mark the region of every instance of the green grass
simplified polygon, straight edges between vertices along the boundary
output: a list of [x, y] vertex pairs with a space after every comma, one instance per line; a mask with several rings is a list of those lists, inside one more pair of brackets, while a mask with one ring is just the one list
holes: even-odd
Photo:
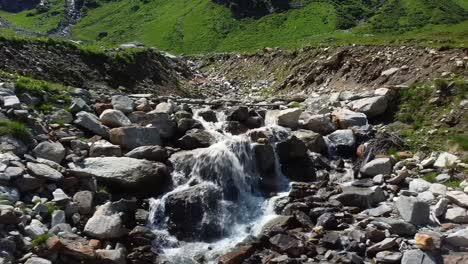
[[45, 243], [49, 238], [53, 236], [53, 234], [46, 233], [46, 234], [41, 235], [34, 239], [31, 244], [32, 247], [35, 248]]
[[15, 121], [0, 121], [0, 136], [11, 136], [19, 138], [23, 138], [29, 135], [29, 131], [25, 124]]
[[[448, 187], [456, 189], [457, 188], [460, 186], [461, 181], [457, 179], [451, 179], [447, 181], [442, 183], [444, 185]], [[421, 178], [431, 183], [437, 183], [436, 176], [437, 178], [438, 174], [437, 172], [430, 172]]]

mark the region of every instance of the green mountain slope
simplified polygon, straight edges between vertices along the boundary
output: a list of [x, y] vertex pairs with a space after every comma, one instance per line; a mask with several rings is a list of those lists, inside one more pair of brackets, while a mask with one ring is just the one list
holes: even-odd
[[[309, 45], [328, 44], [373, 44], [399, 42], [428, 43], [436, 41], [439, 45], [453, 45], [464, 46], [468, 41], [468, 0], [339, 0], [289, 0], [289, 10], [275, 11], [271, 14], [240, 18], [231, 10], [229, 5], [216, 3], [212, 0], [84, 0], [83, 18], [73, 29], [73, 38], [89, 42], [114, 45], [130, 41], [137, 41], [176, 53], [201, 53], [215, 51], [251, 51], [265, 47], [296, 48]], [[63, 0], [53, 0], [52, 8], [42, 13], [34, 10], [13, 14], [0, 13], [5, 18], [17, 26], [44, 33], [51, 31], [64, 21]]]

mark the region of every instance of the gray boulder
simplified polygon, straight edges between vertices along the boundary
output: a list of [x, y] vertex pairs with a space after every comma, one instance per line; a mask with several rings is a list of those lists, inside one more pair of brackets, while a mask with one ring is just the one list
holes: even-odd
[[361, 168], [360, 172], [364, 175], [373, 177], [374, 176], [381, 174], [387, 175], [391, 174], [392, 170], [392, 163], [390, 159], [391, 158], [377, 158], [367, 163]]
[[93, 200], [94, 196], [92, 192], [90, 191], [78, 191], [73, 197], [73, 202], [77, 205], [78, 209], [78, 212], [83, 215], [87, 215], [90, 214], [93, 209]]
[[346, 129], [352, 127], [360, 127], [365, 126], [369, 123], [368, 122], [366, 115], [362, 113], [354, 112], [350, 110], [346, 109], [339, 109], [333, 112], [332, 113], [332, 118], [335, 124], [341, 129]]
[[336, 127], [333, 123], [331, 119], [330, 114], [323, 114], [313, 115], [312, 113], [308, 112], [304, 112], [300, 115], [299, 120], [299, 124], [301, 128], [312, 131], [318, 133], [322, 135], [327, 135], [335, 131]]
[[66, 150], [60, 142], [57, 142], [46, 141], [39, 143], [33, 150], [33, 152], [36, 157], [45, 159], [53, 161], [57, 163], [61, 163], [65, 156], [66, 152]]
[[91, 145], [89, 155], [90, 157], [111, 156], [118, 156], [116, 157], [122, 156], [122, 152], [120, 146], [116, 145], [113, 144], [105, 140], [100, 140], [96, 142], [95, 142]]
[[127, 233], [123, 226], [122, 220], [117, 212], [111, 208], [110, 202], [109, 202], [99, 207], [93, 215], [87, 222], [84, 228], [84, 232], [88, 235], [95, 238], [102, 239], [110, 239], [122, 237]]
[[131, 151], [125, 154], [126, 157], [138, 159], [144, 159], [153, 161], [164, 162], [168, 159], [169, 155], [168, 151], [163, 147], [159, 146], [143, 146], [134, 149]]
[[187, 132], [183, 137], [178, 140], [178, 143], [181, 148], [186, 150], [190, 150], [198, 148], [205, 148], [215, 143], [215, 139], [213, 135], [209, 132], [205, 130], [196, 129], [192, 129]]
[[247, 107], [243, 106], [236, 106], [229, 108], [226, 112], [226, 117], [228, 121], [234, 121], [243, 122], [247, 120], [249, 116], [249, 111]]
[[3, 96], [3, 107], [7, 109], [11, 108], [15, 109], [19, 109], [21, 105], [20, 106], [20, 101], [16, 95], [10, 95], [8, 96]]
[[61, 173], [55, 169], [47, 165], [38, 163], [29, 162], [26, 164], [28, 169], [31, 174], [39, 178], [41, 178], [52, 181], [59, 181], [63, 179], [63, 177], [62, 173]]
[[141, 127], [133, 126], [131, 127], [127, 127], [115, 128], [110, 131], [110, 141], [114, 144], [119, 145], [125, 149], [131, 150], [135, 148], [143, 146], [156, 145], [161, 145], [161, 140], [158, 128], [152, 127]]
[[410, 250], [404, 251], [403, 256], [401, 260], [401, 264], [437, 264], [438, 262], [430, 253], [422, 251], [418, 249], [413, 249], [415, 250]]
[[356, 140], [353, 131], [349, 129], [344, 130], [338, 130], [332, 133], [327, 136], [328, 140], [329, 148], [333, 151], [332, 155], [344, 156], [345, 157], [351, 156], [355, 153], [356, 145]]
[[176, 105], [170, 102], [162, 102], [157, 105], [156, 106], [154, 112], [157, 113], [165, 113], [170, 114], [174, 113], [177, 107], [176, 106]]
[[144, 160], [125, 157], [104, 157], [100, 158], [88, 158], [83, 161], [69, 164], [72, 175], [96, 177], [97, 180], [121, 188], [126, 189], [157, 192], [161, 189], [161, 185], [167, 181], [168, 181], [170, 176], [168, 170], [164, 164]]
[[366, 209], [371, 208], [377, 205], [377, 204], [386, 200], [383, 190], [379, 187], [364, 188], [358, 187], [345, 187], [342, 193], [335, 196], [334, 198], [339, 201], [346, 206], [354, 206], [358, 207], [362, 209]]
[[384, 113], [387, 109], [388, 105], [388, 101], [386, 97], [384, 96], [374, 96], [376, 97], [365, 98], [350, 102], [351, 107], [353, 110], [358, 112], [363, 113], [368, 117], [370, 118], [378, 116]]
[[20, 140], [15, 138], [11, 136], [0, 136], [0, 153], [12, 152], [16, 155], [24, 155], [28, 150], [27, 146]]
[[73, 122], [73, 115], [69, 112], [63, 109], [59, 109], [53, 113], [48, 117], [50, 121], [48, 122], [61, 124], [61, 123], [65, 124], [69, 124]]
[[130, 97], [122, 95], [116, 95], [112, 97], [112, 101], [111, 101], [113, 108], [122, 112], [126, 114], [132, 112], [134, 108], [134, 103], [132, 99]]
[[28, 259], [25, 263], [26, 264], [51, 264], [53, 263], [49, 260], [42, 258], [36, 257], [32, 257]]
[[[170, 139], [174, 137], [177, 131], [177, 129], [178, 123], [171, 119], [169, 115], [166, 113], [154, 113], [150, 122], [153, 127], [157, 128], [159, 133], [161, 137], [166, 139]], [[184, 120], [186, 119], [184, 118], [178, 121]]]
[[325, 141], [323, 137], [319, 134], [312, 131], [301, 129], [294, 132], [295, 136], [306, 144], [308, 150], [312, 152], [321, 153], [325, 154], [327, 151], [327, 146]]
[[428, 182], [422, 179], [414, 179], [410, 182], [409, 187], [409, 191], [419, 193], [427, 191], [431, 187], [431, 183]]
[[112, 109], [106, 109], [101, 113], [100, 118], [101, 122], [105, 125], [111, 127], [115, 127], [130, 126], [132, 123], [124, 113], [118, 110]]
[[294, 128], [298, 127], [299, 122], [299, 118], [303, 110], [298, 108], [292, 108], [290, 109], [280, 110], [277, 116], [277, 123], [278, 125], [290, 128]]
[[45, 233], [49, 232], [48, 231], [47, 227], [43, 223], [36, 219], [32, 219], [30, 224], [24, 228], [24, 232], [33, 239], [45, 234]]
[[90, 106], [84, 100], [80, 98], [73, 98], [72, 103], [69, 109], [71, 113], [77, 113], [82, 111], [86, 112], [90, 112], [91, 110]]
[[453, 207], [455, 208], [450, 208], [446, 211], [445, 215], [445, 219], [450, 222], [463, 224], [464, 223], [468, 223], [468, 213], [466, 209], [459, 207]]
[[0, 186], [0, 200], [5, 200], [9, 201], [14, 204], [15, 203], [19, 200], [20, 200], [20, 194], [16, 188], [9, 187], [5, 186]]
[[103, 125], [97, 116], [93, 114], [86, 112], [83, 111], [76, 114], [76, 118], [74, 122], [77, 125], [105, 138], [109, 138], [109, 128]]
[[468, 210], [468, 194], [461, 191], [450, 191], [446, 193], [447, 198], [453, 202], [454, 203], [461, 207], [467, 208]]
[[393, 218], [377, 218], [371, 223], [376, 226], [380, 226], [384, 228], [388, 228], [391, 234], [394, 234], [402, 236], [411, 236], [415, 234], [417, 230], [416, 231], [416, 227], [412, 224], [402, 220]]
[[405, 220], [415, 225], [423, 225], [429, 223], [429, 219], [430, 209], [429, 204], [419, 199], [414, 197], [404, 196], [400, 196], [395, 204], [396, 207], [399, 212], [401, 217]]
[[449, 234], [444, 240], [444, 242], [456, 247], [460, 247], [464, 248], [468, 247], [468, 228], [465, 227], [465, 228]]

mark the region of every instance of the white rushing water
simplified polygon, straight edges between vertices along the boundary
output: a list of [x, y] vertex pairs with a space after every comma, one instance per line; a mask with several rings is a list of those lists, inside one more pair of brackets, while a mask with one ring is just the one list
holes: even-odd
[[[205, 128], [216, 138], [218, 142], [207, 148], [194, 150], [189, 162], [185, 159], [179, 162], [173, 160], [174, 166], [173, 179], [174, 189], [160, 197], [151, 200], [151, 206], [150, 224], [158, 238], [154, 242], [154, 246], [163, 252], [168, 261], [179, 264], [216, 263], [216, 258], [228, 251], [251, 235], [258, 235], [263, 225], [274, 217], [274, 200], [286, 195], [289, 188], [289, 181], [281, 174], [277, 157], [275, 170], [277, 184], [279, 191], [274, 197], [266, 198], [258, 186], [261, 180], [261, 176], [257, 168], [253, 148], [253, 143], [247, 134], [236, 136], [220, 132], [226, 116], [221, 112], [217, 112], [219, 122], [214, 123], [206, 122], [195, 113], [194, 118], [201, 122]], [[202, 219], [210, 224], [214, 223], [222, 228], [222, 235], [214, 241], [196, 237], [189, 242], [179, 241], [174, 234], [169, 233], [168, 216], [166, 205], [171, 196], [192, 190], [195, 186], [205, 186], [207, 191], [214, 189], [222, 193], [222, 199], [216, 203], [216, 208], [209, 208]], [[270, 138], [270, 145], [290, 134], [286, 129], [272, 125], [261, 129], [267, 129], [274, 138]], [[200, 234], [201, 238], [208, 234]]]

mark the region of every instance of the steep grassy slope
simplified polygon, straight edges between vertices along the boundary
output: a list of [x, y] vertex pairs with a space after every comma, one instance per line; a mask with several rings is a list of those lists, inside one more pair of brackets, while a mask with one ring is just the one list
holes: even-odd
[[[468, 0], [339, 0], [291, 0], [287, 11], [281, 8], [270, 14], [260, 11], [259, 15], [251, 14], [241, 19], [228, 3], [232, 1], [194, 0], [86, 0], [83, 19], [73, 28], [73, 36], [77, 39], [111, 45], [131, 41], [140, 41], [146, 44], [177, 53], [201, 53], [215, 51], [252, 51], [265, 47], [296, 48], [309, 45], [332, 44], [385, 44], [398, 43], [413, 44], [417, 43], [428, 44], [465, 46], [468, 41], [468, 28], [466, 22], [468, 18]], [[59, 7], [62, 0], [53, 0], [54, 6], [49, 12], [28, 11], [13, 15], [2, 13], [0, 15], [17, 25], [34, 31], [47, 32], [57, 27], [64, 15], [64, 7]]]

